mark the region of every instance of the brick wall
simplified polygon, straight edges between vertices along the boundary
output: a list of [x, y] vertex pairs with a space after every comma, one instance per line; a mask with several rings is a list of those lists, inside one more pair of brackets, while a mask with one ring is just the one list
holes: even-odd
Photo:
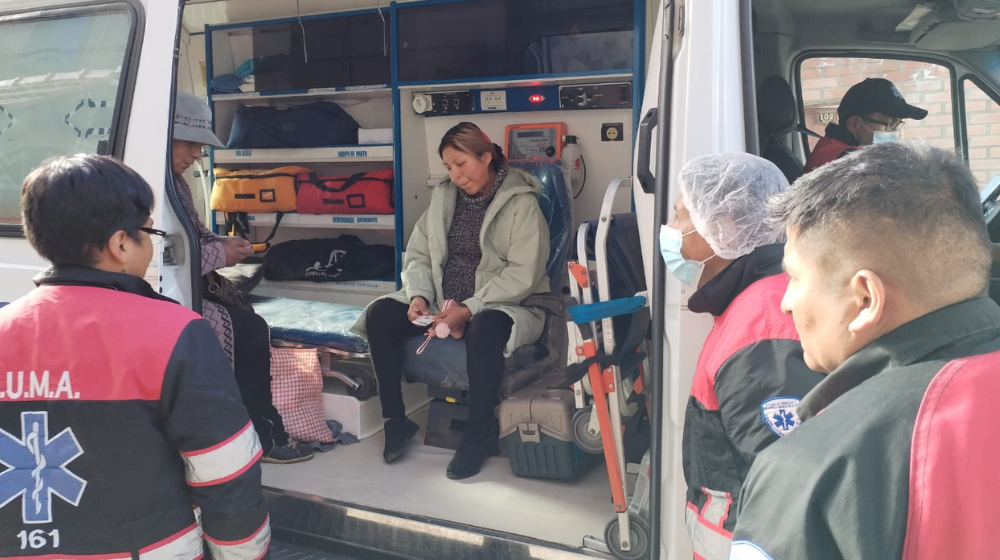
[[[918, 140], [947, 149], [955, 149], [952, 113], [952, 96], [949, 71], [945, 67], [923, 62], [860, 58], [813, 58], [803, 62], [801, 70], [803, 102], [805, 106], [805, 126], [822, 135], [827, 123], [837, 119], [836, 110], [842, 97], [851, 86], [867, 77], [880, 77], [892, 81], [909, 103], [928, 110], [930, 115], [922, 121], [908, 120], [903, 130], [904, 140]], [[989, 178], [1000, 173], [1000, 108], [973, 83], [965, 80], [966, 110], [968, 116], [969, 150], [970, 165], [980, 185], [984, 185]], [[815, 145], [816, 139], [810, 139], [810, 148]]]

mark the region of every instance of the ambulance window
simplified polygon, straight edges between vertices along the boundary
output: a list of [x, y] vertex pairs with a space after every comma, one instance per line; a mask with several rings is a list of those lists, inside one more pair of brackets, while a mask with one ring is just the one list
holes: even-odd
[[[908, 103], [928, 110], [928, 115], [923, 121], [907, 120], [902, 131], [903, 140], [919, 140], [935, 146], [951, 150], [956, 148], [952, 98], [951, 71], [945, 66], [921, 61], [851, 57], [815, 57], [802, 61], [799, 74], [804, 112], [803, 125], [822, 136], [829, 123], [837, 121], [837, 109], [843, 96], [851, 86], [868, 78], [883, 78], [893, 82]], [[815, 146], [817, 138], [809, 138], [810, 152]]]
[[1000, 104], [986, 94], [976, 83], [969, 79], [962, 80], [964, 92], [964, 108], [967, 126], [966, 130], [968, 137], [968, 156], [970, 167], [974, 174], [978, 184], [982, 187], [995, 175], [1000, 174], [1000, 124]]
[[117, 109], [123, 91], [121, 74], [126, 62], [136, 17], [132, 7], [122, 2], [53, 12], [35, 12], [24, 18], [12, 18], [0, 22], [0, 228], [7, 232], [19, 230], [19, 209], [20, 186], [25, 176], [42, 161], [56, 155], [83, 153], [110, 153], [119, 119]]

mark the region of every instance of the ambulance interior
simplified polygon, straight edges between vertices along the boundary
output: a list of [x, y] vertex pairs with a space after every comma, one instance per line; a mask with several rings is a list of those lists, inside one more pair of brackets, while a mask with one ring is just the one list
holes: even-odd
[[[226, 143], [240, 106], [290, 107], [317, 101], [334, 101], [371, 133], [371, 143], [352, 147], [287, 149], [215, 148], [187, 178], [205, 222], [225, 230], [225, 216], [211, 209], [210, 169], [264, 169], [298, 164], [327, 177], [393, 168], [395, 214], [343, 220], [288, 214], [270, 243], [353, 234], [365, 243], [393, 246], [397, 258], [391, 275], [342, 283], [261, 280], [252, 295], [359, 306], [396, 289], [402, 250], [435, 185], [446, 175], [436, 150], [444, 131], [463, 120], [475, 122], [498, 144], [559, 165], [565, 135], [575, 135], [585, 167], [585, 181], [567, 172], [565, 182], [572, 208], [567, 255], [577, 254], [579, 224], [604, 216], [637, 214], [645, 248], [656, 228], [648, 218], [653, 199], [633, 177], [633, 153], [645, 107], [656, 106], [659, 87], [683, 88], [685, 75], [663, 76], [648, 61], [659, 59], [659, 1], [523, 2], [519, 0], [474, 0], [470, 2], [402, 2], [293, 0], [249, 1], [189, 1], [184, 9], [177, 87], [212, 102], [217, 135]], [[884, 76], [895, 82], [908, 102], [930, 109], [927, 121], [908, 123], [904, 134], [967, 153], [983, 188], [995, 182], [1000, 119], [1000, 5], [991, 0], [961, 0], [919, 3], [915, 0], [757, 0], [740, 2], [749, 36], [725, 38], [744, 45], [743, 76], [752, 79], [743, 107], [748, 151], [761, 153], [792, 174], [800, 170], [815, 139], [834, 115], [845, 88], [865, 77]], [[606, 544], [606, 532], [616, 521], [611, 478], [598, 441], [587, 466], [571, 481], [515, 476], [507, 456], [490, 458], [479, 475], [457, 483], [444, 477], [453, 449], [426, 444], [423, 429], [404, 458], [388, 466], [382, 459], [381, 417], [372, 373], [363, 356], [329, 353], [324, 359], [324, 414], [361, 439], [295, 465], [263, 465], [277, 535], [303, 542], [380, 550], [416, 558], [445, 557], [433, 552], [406, 548], [372, 527], [395, 531], [429, 531], [474, 549], [496, 539], [548, 559], [542, 549], [602, 557], [645, 558], [650, 546], [634, 539], [632, 551]], [[213, 78], [237, 74], [246, 61], [275, 54], [312, 59], [314, 72], [262, 72], [209, 93]], [[675, 12], [679, 37], [672, 54], [684, 58], [684, 33], [712, 33], [712, 12], [724, 3], [684, 2]], [[403, 384], [408, 414], [426, 428], [432, 398], [423, 384]], [[250, 215], [250, 239], [262, 240], [274, 229], [275, 215]], [[624, 491], [633, 496], [645, 470], [635, 462], [625, 467]], [[491, 58], [491, 44], [519, 44], [517, 55], [497, 55], [507, 66]], [[709, 134], [715, 115], [705, 115], [706, 131], [674, 131], [675, 142], [690, 134]], [[507, 125], [535, 125], [527, 136], [508, 132]], [[354, 55], [325, 54], [349, 43], [357, 46]], [[641, 254], [645, 278], [650, 277], [653, 254]], [[347, 81], [323, 81], [318, 75], [327, 71]], [[596, 249], [591, 249], [590, 275], [596, 277]], [[592, 415], [572, 424], [586, 432]], [[687, 66], [700, 73], [709, 61]], [[680, 446], [666, 435], [662, 446]], [[560, 152], [542, 154], [549, 143]], [[541, 135], [548, 144], [531, 143]]]
[[[520, 3], [513, 0], [451, 3], [301, 2], [188, 2], [184, 14], [176, 87], [212, 102], [217, 136], [231, 147], [206, 151], [201, 167], [189, 170], [186, 177], [205, 222], [225, 232], [225, 214], [212, 209], [210, 170], [266, 170], [289, 164], [304, 167], [323, 177], [393, 169], [395, 214], [331, 215], [288, 213], [270, 241], [272, 247], [293, 240], [355, 236], [366, 244], [396, 247], [399, 255], [430, 198], [431, 188], [447, 176], [436, 149], [446, 130], [462, 121], [473, 121], [519, 165], [542, 179], [554, 251], [562, 254], [550, 278], [567, 285], [566, 260], [577, 250], [579, 225], [605, 211], [619, 216], [631, 213], [631, 159], [642, 84], [647, 46], [646, 20], [654, 2], [614, 1]], [[478, 475], [459, 482], [445, 477], [460, 423], [443, 420], [441, 434], [427, 436], [428, 417], [436, 409], [425, 383], [403, 383], [408, 415], [423, 428], [404, 457], [387, 466], [382, 457], [382, 418], [371, 366], [364, 351], [329, 352], [322, 348], [324, 414], [362, 441], [317, 454], [311, 461], [292, 465], [264, 465], [264, 484], [273, 490], [272, 518], [277, 534], [302, 533], [359, 547], [387, 550], [384, 538], [359, 542], [320, 521], [326, 512], [304, 519], [299, 498], [319, 500], [352, 523], [402, 523], [395, 515], [460, 526], [478, 532], [456, 536], [467, 546], [482, 545], [484, 531], [571, 552], [587, 548], [602, 553], [605, 529], [616, 516], [599, 438], [590, 453], [575, 451], [579, 469], [571, 481], [514, 476], [507, 456], [492, 457]], [[233, 123], [242, 107], [295, 107], [319, 101], [335, 102], [361, 125], [359, 146], [259, 149], [231, 143]], [[266, 309], [294, 307], [296, 316], [315, 314], [322, 303], [358, 307], [397, 289], [398, 261], [383, 276], [343, 282], [261, 279], [251, 296], [276, 299], [254, 301], [257, 312], [271, 322], [273, 340], [283, 336]], [[251, 80], [208, 92], [214, 78], [236, 74], [248, 59], [259, 65]], [[261, 241], [269, 235], [276, 220], [274, 213], [249, 213], [250, 240]], [[261, 58], [271, 55], [299, 57], [296, 71], [261, 71]], [[565, 136], [575, 136], [582, 160], [576, 175], [564, 170]], [[539, 356], [556, 376], [565, 367], [565, 355]], [[566, 332], [565, 317], [554, 321], [555, 336]], [[293, 521], [283, 516], [281, 503], [292, 503]]]

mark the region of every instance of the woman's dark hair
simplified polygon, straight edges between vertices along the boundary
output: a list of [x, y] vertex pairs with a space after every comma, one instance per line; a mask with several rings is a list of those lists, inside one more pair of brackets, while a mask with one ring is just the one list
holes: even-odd
[[443, 150], [448, 147], [479, 157], [488, 152], [492, 154], [490, 166], [491, 171], [498, 172], [508, 163], [501, 147], [491, 141], [487, 135], [476, 125], [470, 122], [461, 122], [447, 131], [441, 141], [438, 151], [439, 157], [443, 156]]
[[142, 238], [138, 229], [144, 226], [150, 215], [154, 202], [153, 192], [147, 183], [139, 174], [112, 157], [80, 154], [72, 156], [60, 156], [47, 160], [29, 174], [22, 184], [21, 212], [26, 236], [33, 248], [44, 258], [57, 265], [93, 266], [97, 259], [97, 254], [116, 231], [123, 230], [139, 243]]

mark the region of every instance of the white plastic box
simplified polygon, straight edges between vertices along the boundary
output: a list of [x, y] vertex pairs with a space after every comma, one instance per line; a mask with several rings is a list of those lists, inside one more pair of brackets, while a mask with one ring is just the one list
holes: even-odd
[[393, 144], [393, 128], [382, 128], [368, 129], [362, 128], [358, 130], [359, 142], [360, 145], [381, 144]]
[[[324, 415], [326, 419], [339, 422], [345, 431], [364, 439], [377, 433], [383, 429], [382, 412], [378, 396], [374, 396], [364, 401], [359, 401], [355, 397], [348, 395], [344, 384], [335, 378], [324, 377], [323, 397]], [[431, 400], [427, 395], [427, 385], [422, 383], [402, 383], [402, 393], [407, 415], [428, 404]]]

